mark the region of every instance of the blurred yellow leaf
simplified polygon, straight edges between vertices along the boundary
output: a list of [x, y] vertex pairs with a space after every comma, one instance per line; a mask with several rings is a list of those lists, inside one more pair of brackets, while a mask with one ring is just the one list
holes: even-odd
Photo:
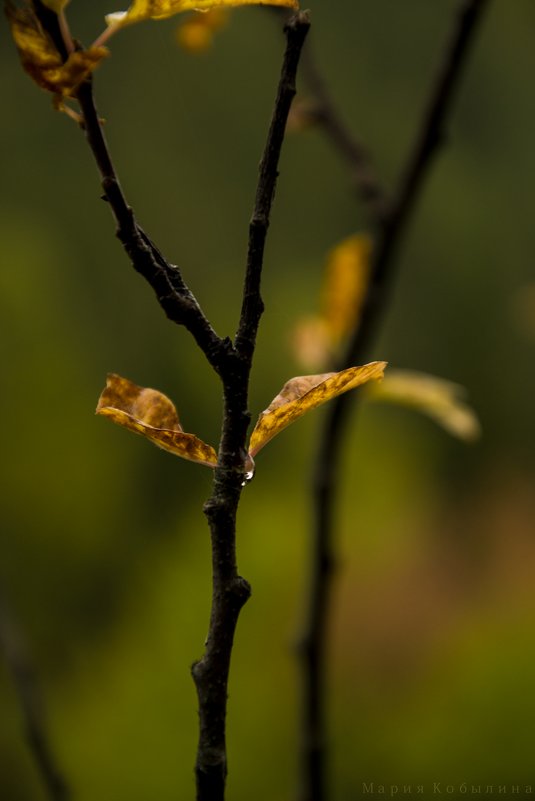
[[327, 323], [321, 316], [317, 315], [301, 318], [294, 327], [291, 336], [291, 346], [299, 362], [307, 368], [314, 369], [328, 363], [332, 356], [332, 343]]
[[248, 5], [267, 5], [287, 7], [297, 9], [298, 5], [297, 0], [134, 0], [128, 10], [116, 12], [106, 15], [106, 23], [111, 26], [122, 26], [150, 19], [158, 20], [168, 18], [182, 12], [189, 11], [207, 11], [218, 8], [227, 8]]
[[230, 11], [224, 8], [216, 8], [203, 13], [194, 13], [177, 27], [176, 38], [178, 43], [184, 50], [194, 53], [199, 53], [209, 49], [212, 45], [215, 33], [226, 25]]
[[327, 363], [341, 340], [353, 330], [359, 319], [369, 280], [372, 241], [366, 234], [355, 234], [343, 240], [328, 253], [321, 291], [321, 302], [320, 313], [314, 317], [298, 322], [293, 335], [293, 349], [299, 361], [308, 367], [312, 367]]
[[362, 366], [352, 367], [339, 372], [296, 377], [288, 381], [266, 410], [261, 413], [251, 436], [249, 449], [249, 453], [252, 458], [277, 434], [308, 411], [313, 409], [339, 395], [374, 379], [382, 379], [386, 363], [378, 361]]
[[367, 388], [367, 394], [371, 399], [397, 403], [414, 409], [428, 415], [451, 434], [463, 440], [470, 441], [477, 439], [481, 432], [480, 423], [473, 409], [464, 402], [465, 391], [463, 387], [447, 380], [423, 373], [405, 370], [390, 370], [381, 385]]
[[102, 59], [108, 55], [107, 48], [95, 47], [71, 53], [65, 63], [52, 41], [43, 30], [33, 10], [29, 7], [17, 8], [8, 2], [6, 11], [12, 34], [25, 70], [39, 86], [51, 92], [59, 98], [73, 96], [80, 83], [92, 72]]
[[321, 314], [327, 324], [333, 340], [337, 342], [353, 329], [359, 317], [369, 279], [369, 272], [372, 243], [369, 236], [362, 234], [356, 234], [345, 239], [332, 249], [328, 255], [322, 292], [322, 309]]
[[140, 387], [127, 379], [114, 374], [108, 374], [106, 386], [98, 401], [96, 413], [108, 417], [116, 423], [146, 437], [159, 447], [181, 457], [213, 468], [217, 463], [217, 454], [213, 448], [195, 436], [183, 431], [176, 409], [168, 397], [154, 389]]

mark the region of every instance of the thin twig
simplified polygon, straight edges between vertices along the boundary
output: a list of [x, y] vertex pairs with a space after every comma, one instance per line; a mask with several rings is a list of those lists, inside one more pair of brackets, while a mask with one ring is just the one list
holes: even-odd
[[[289, 111], [295, 92], [295, 79], [302, 47], [309, 28], [307, 13], [297, 13], [285, 27], [287, 43], [273, 116], [261, 165], [253, 215], [250, 225], [248, 254], [242, 307], [235, 345], [228, 338], [222, 339], [216, 334], [175, 266], [169, 264], [137, 223], [121, 188], [105, 139], [94, 101], [91, 79], [82, 84], [76, 96], [82, 112], [86, 137], [100, 173], [105, 199], [109, 202], [118, 226], [118, 235], [134, 266], [150, 283], [168, 317], [188, 329], [223, 382], [224, 410], [218, 464], [214, 472], [213, 492], [204, 509], [210, 527], [212, 546], [212, 605], [209, 630], [203, 657], [192, 666], [192, 673], [198, 694], [200, 728], [196, 767], [197, 797], [200, 801], [222, 801], [224, 797], [227, 763], [225, 735], [228, 679], [233, 641], [239, 613], [250, 594], [249, 584], [238, 575], [236, 556], [236, 513], [244, 481], [245, 465], [245, 441], [250, 418], [248, 407], [249, 380], [258, 327], [263, 308], [260, 288], [264, 249], [278, 172], [278, 164]], [[39, 0], [33, 1], [41, 23], [56, 43], [60, 37], [54, 19]]]
[[[168, 262], [137, 222], [133, 212], [127, 201], [116, 173], [95, 103], [91, 77], [81, 85], [76, 95], [83, 116], [83, 128], [101, 178], [104, 200], [108, 201], [117, 224], [117, 235], [137, 272], [145, 278], [154, 290], [159, 303], [170, 320], [185, 327], [192, 335], [214, 369], [220, 375], [222, 362], [228, 350], [228, 341], [221, 339], [210, 324], [193, 294], [185, 282], [178, 267]], [[62, 39], [57, 15], [49, 10], [40, 0], [33, 0], [36, 13], [43, 28], [55, 43], [63, 58], [67, 58], [68, 54]]]
[[10, 672], [18, 698], [24, 726], [27, 743], [50, 801], [69, 801], [71, 794], [52, 749], [46, 726], [42, 699], [35, 670], [22, 632], [4, 596], [0, 594], [0, 647]]
[[[302, 731], [302, 801], [326, 801], [326, 730], [325, 709], [327, 624], [334, 564], [333, 515], [343, 435], [351, 407], [349, 394], [336, 398], [326, 411], [315, 467], [313, 485], [313, 555], [305, 623], [301, 646], [301, 660], [303, 684]], [[434, 155], [443, 138], [443, 130], [476, 29], [490, 0], [463, 0], [442, 66], [432, 87], [429, 105], [423, 117], [415, 144], [407, 162], [408, 166], [396, 197], [378, 231], [374, 252], [370, 284], [358, 324], [350, 340], [340, 368], [362, 363], [368, 358], [372, 342], [385, 311], [394, 274], [398, 250]]]
[[217, 335], [176, 266], [169, 263], [136, 221], [133, 211], [128, 205], [113, 165], [95, 105], [91, 81], [87, 81], [78, 89], [77, 98], [83, 115], [86, 137], [101, 175], [104, 197], [109, 203], [117, 223], [117, 235], [130, 258], [133, 266], [151, 285], [163, 310], [170, 320], [185, 327], [192, 335], [214, 369], [220, 374], [221, 362], [227, 349], [225, 342]]
[[270, 212], [274, 197], [278, 175], [277, 169], [289, 112], [296, 90], [295, 80], [302, 47], [310, 25], [307, 13], [301, 13], [291, 18], [285, 26], [288, 41], [273, 115], [263, 156], [260, 165], [257, 189], [254, 208], [249, 230], [249, 240], [245, 283], [239, 327], [236, 337], [236, 350], [245, 358], [251, 362], [259, 322], [263, 309], [260, 293], [260, 286], [265, 242], [269, 225]]
[[278, 164], [288, 115], [295, 90], [295, 80], [301, 50], [309, 28], [308, 15], [299, 13], [289, 21], [285, 28], [287, 43], [272, 120], [261, 164], [253, 214], [250, 225], [248, 254], [242, 307], [233, 357], [227, 361], [223, 376], [224, 400], [224, 416], [218, 466], [215, 471], [213, 492], [204, 509], [210, 525], [212, 545], [213, 591], [210, 624], [204, 656], [191, 667], [198, 695], [200, 728], [196, 767], [197, 801], [221, 801], [224, 797], [227, 763], [225, 732], [229, 668], [234, 635], [240, 611], [250, 594], [250, 586], [237, 572], [235, 531], [237, 509], [244, 479], [245, 440], [250, 417], [248, 410], [248, 385], [258, 327], [263, 308], [260, 290], [264, 248], [278, 172]]

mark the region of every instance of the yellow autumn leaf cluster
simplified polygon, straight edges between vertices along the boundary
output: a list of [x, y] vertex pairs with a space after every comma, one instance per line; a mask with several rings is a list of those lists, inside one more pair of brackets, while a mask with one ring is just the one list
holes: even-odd
[[[127, 379], [115, 374], [108, 374], [106, 386], [99, 399], [96, 413], [107, 417], [117, 424], [145, 437], [161, 448], [190, 461], [215, 468], [217, 462], [217, 455], [214, 448], [192, 434], [184, 432], [175, 407], [169, 398], [157, 390], [141, 387]], [[370, 381], [382, 379], [386, 362], [373, 362], [367, 365], [354, 367], [340, 372], [296, 377], [289, 380], [267, 408], [260, 415], [251, 436], [244, 471], [251, 474], [254, 470], [254, 456], [275, 436], [306, 413], [333, 398]]]
[[305, 318], [298, 323], [293, 334], [293, 347], [299, 361], [309, 368], [327, 363], [340, 342], [354, 327], [359, 317], [369, 280], [372, 245], [370, 237], [363, 234], [356, 234], [343, 240], [328, 253], [321, 290], [320, 310], [318, 314]]
[[167, 18], [183, 12], [211, 12], [205, 23], [191, 21], [179, 36], [186, 47], [199, 50], [209, 45], [213, 32], [224, 24], [224, 14], [227, 8], [248, 5], [269, 5], [298, 9], [298, 0], [134, 0], [126, 11], [112, 12], [106, 16], [107, 29], [98, 37], [92, 46], [84, 50], [74, 46], [63, 11], [71, 0], [42, 0], [44, 5], [59, 16], [61, 32], [65, 40], [68, 57], [64, 60], [55, 43], [43, 28], [30, 1], [22, 6], [17, 6], [10, 0], [5, 0], [5, 8], [12, 34], [25, 70], [39, 86], [54, 95], [56, 107], [66, 110], [63, 99], [74, 97], [80, 84], [89, 77], [97, 65], [109, 54], [107, 49], [103, 46], [116, 31], [128, 25], [150, 19], [158, 20]]
[[127, 10], [115, 12], [106, 15], [106, 21], [109, 26], [120, 27], [151, 19], [156, 20], [165, 19], [186, 11], [208, 11], [213, 9], [228, 8], [249, 5], [268, 5], [298, 9], [298, 0], [135, 0]]
[[[78, 50], [70, 53], [65, 62], [50, 37], [44, 31], [31, 7], [15, 7], [10, 1], [6, 5], [6, 12], [14, 41], [18, 50], [24, 69], [40, 87], [53, 93], [60, 105], [62, 99], [73, 96], [79, 86], [92, 72], [102, 59], [108, 55], [108, 50], [103, 47], [91, 47], [86, 50]], [[50, 0], [46, 5], [55, 11], [62, 10], [67, 2], [54, 2]]]

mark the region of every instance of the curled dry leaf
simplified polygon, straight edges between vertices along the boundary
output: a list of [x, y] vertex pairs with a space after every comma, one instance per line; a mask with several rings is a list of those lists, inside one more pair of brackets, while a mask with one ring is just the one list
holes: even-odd
[[[40, 87], [51, 92], [59, 99], [73, 96], [81, 82], [86, 79], [95, 68], [109, 53], [105, 47], [95, 47], [71, 53], [65, 63], [50, 38], [43, 30], [32, 8], [28, 7], [17, 8], [9, 1], [6, 6], [6, 13], [10, 26], [12, 35], [20, 56], [23, 67], [26, 71]], [[62, 3], [48, 3], [49, 7], [60, 8]]]
[[116, 12], [106, 15], [107, 24], [114, 27], [119, 27], [150, 19], [156, 20], [168, 18], [182, 12], [191, 11], [208, 11], [212, 9], [228, 8], [249, 5], [270, 5], [298, 9], [297, 0], [134, 0], [128, 10]]
[[382, 378], [387, 362], [378, 361], [361, 366], [352, 367], [339, 372], [296, 377], [288, 381], [266, 410], [261, 413], [251, 436], [249, 449], [249, 453], [252, 458], [277, 434], [304, 414], [335, 397], [370, 381]]
[[195, 436], [183, 431], [176, 409], [170, 399], [162, 393], [153, 389], [140, 387], [127, 379], [115, 374], [108, 374], [106, 386], [98, 401], [96, 413], [108, 417], [116, 423], [146, 437], [159, 447], [188, 460], [212, 467], [217, 464], [217, 454], [213, 448]]
[[466, 441], [472, 441], [478, 438], [481, 432], [480, 423], [473, 409], [464, 402], [465, 391], [462, 386], [441, 378], [423, 373], [406, 370], [390, 370], [381, 385], [368, 388], [367, 393], [372, 399], [400, 404], [417, 410], [428, 415], [452, 435]]

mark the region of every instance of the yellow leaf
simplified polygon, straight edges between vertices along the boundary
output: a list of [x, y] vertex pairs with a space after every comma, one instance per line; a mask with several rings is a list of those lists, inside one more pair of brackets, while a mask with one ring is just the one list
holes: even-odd
[[226, 25], [229, 13], [227, 9], [222, 8], [218, 9], [217, 8], [203, 13], [195, 13], [179, 25], [176, 32], [176, 38], [179, 45], [185, 50], [189, 52], [196, 53], [204, 52], [212, 46], [215, 33]]
[[107, 48], [96, 47], [71, 53], [64, 63], [53, 42], [42, 29], [36, 16], [31, 8], [15, 8], [10, 2], [6, 7], [6, 12], [10, 25], [13, 38], [18, 49], [22, 64], [25, 70], [39, 86], [62, 98], [72, 96], [81, 82], [92, 72], [102, 59], [108, 55]]
[[321, 291], [321, 309], [319, 314], [299, 323], [293, 337], [293, 349], [300, 362], [310, 368], [327, 363], [341, 340], [353, 330], [358, 322], [369, 281], [372, 241], [366, 234], [356, 234], [343, 240], [328, 253]]
[[451, 434], [463, 440], [470, 441], [477, 439], [481, 432], [480, 423], [473, 409], [464, 402], [465, 391], [463, 387], [447, 380], [427, 374], [405, 370], [390, 370], [381, 385], [368, 388], [367, 393], [371, 399], [397, 403], [417, 410], [428, 415]]
[[332, 355], [332, 344], [328, 327], [324, 319], [318, 315], [301, 318], [296, 324], [291, 335], [291, 346], [299, 362], [307, 369], [316, 369], [328, 363]]
[[368, 235], [356, 234], [345, 239], [332, 249], [328, 255], [322, 294], [322, 316], [326, 321], [333, 340], [337, 342], [354, 328], [359, 316], [369, 280], [369, 267], [372, 243]]
[[248, 5], [267, 5], [287, 7], [297, 9], [298, 5], [297, 0], [134, 0], [128, 10], [116, 12], [106, 15], [106, 21], [108, 25], [119, 27], [149, 19], [157, 20], [168, 18], [182, 12], [189, 11], [207, 11], [212, 9], [227, 8]]
[[252, 434], [249, 449], [250, 456], [254, 457], [262, 447], [281, 431], [308, 411], [343, 393], [355, 388], [373, 379], [382, 379], [386, 363], [381, 361], [349, 368], [341, 372], [316, 375], [295, 377], [288, 381], [266, 410], [261, 413]]
[[170, 399], [162, 393], [153, 389], [140, 387], [127, 379], [114, 374], [108, 374], [106, 386], [98, 401], [96, 413], [108, 417], [118, 424], [146, 437], [159, 447], [183, 458], [214, 468], [217, 463], [217, 454], [213, 448], [195, 436], [183, 431], [176, 409]]

